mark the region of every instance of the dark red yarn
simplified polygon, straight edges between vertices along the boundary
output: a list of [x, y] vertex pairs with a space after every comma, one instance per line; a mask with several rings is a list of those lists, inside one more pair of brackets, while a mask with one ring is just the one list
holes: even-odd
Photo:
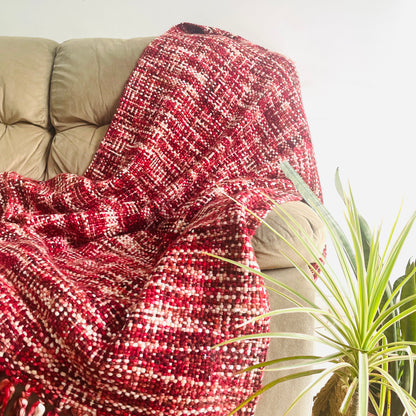
[[[317, 194], [321, 194], [309, 132], [301, 102], [298, 82], [293, 65], [287, 59], [222, 30], [182, 23], [155, 40], [145, 49], [127, 83], [117, 111], [93, 162], [84, 176], [64, 174], [45, 182], [37, 182], [9, 172], [0, 176], [0, 375], [0, 407], [10, 402], [10, 387], [27, 386], [14, 401], [27, 398], [26, 410], [33, 414], [37, 405], [29, 393], [35, 391], [51, 415], [225, 415], [261, 385], [260, 372], [236, 376], [239, 369], [264, 359], [268, 341], [247, 341], [211, 351], [211, 345], [244, 333], [267, 331], [268, 321], [241, 328], [237, 326], [269, 308], [261, 278], [203, 254], [210, 251], [257, 268], [250, 240], [258, 223], [247, 213], [224, 194], [229, 194], [264, 217], [269, 207], [260, 195], [261, 191], [283, 203], [300, 197], [278, 167], [281, 160], [288, 160]], [[252, 415], [254, 407], [251, 403], [239, 414]]]

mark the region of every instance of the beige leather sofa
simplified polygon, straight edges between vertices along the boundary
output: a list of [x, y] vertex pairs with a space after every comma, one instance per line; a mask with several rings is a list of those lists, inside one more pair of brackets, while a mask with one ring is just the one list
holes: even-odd
[[[38, 180], [47, 180], [62, 172], [69, 172], [83, 175], [109, 125], [125, 83], [139, 56], [151, 38], [139, 38], [127, 40], [113, 39], [74, 39], [59, 44], [51, 40], [35, 38], [0, 37], [0, 171], [14, 171]], [[262, 225], [256, 232], [253, 243], [260, 267], [304, 294], [312, 296], [310, 288], [281, 254], [284, 245]], [[305, 385], [306, 380], [297, 380], [274, 388], [262, 397], [256, 411], [256, 416], [281, 416], [292, 400]], [[287, 204], [287, 209], [305, 225], [305, 229], [317, 244], [323, 245], [323, 226], [311, 209], [301, 202]], [[313, 346], [296, 341], [272, 340], [268, 359], [291, 354], [310, 354]], [[295, 331], [311, 333], [313, 324], [310, 319], [297, 315], [272, 320], [272, 331]], [[310, 414], [311, 398], [307, 397], [289, 414], [303, 416]], [[280, 231], [292, 239], [289, 231], [272, 215], [268, 217]], [[276, 295], [271, 295], [270, 300], [272, 308], [281, 308], [286, 303]], [[277, 373], [270, 373], [265, 378], [275, 378]]]

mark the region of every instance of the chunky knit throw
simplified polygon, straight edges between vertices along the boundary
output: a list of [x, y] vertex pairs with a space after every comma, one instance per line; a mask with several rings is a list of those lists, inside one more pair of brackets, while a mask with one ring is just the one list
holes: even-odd
[[[281, 160], [288, 160], [319, 196], [320, 190], [310, 138], [300, 98], [298, 81], [291, 61], [222, 30], [181, 23], [146, 47], [127, 83], [117, 111], [96, 156], [83, 177], [66, 173], [41, 183], [7, 171], [0, 178], [0, 415], [5, 409], [18, 415], [118, 415], [225, 415], [261, 386], [261, 371], [237, 375], [239, 370], [266, 358], [267, 340], [250, 340], [211, 350], [212, 345], [241, 334], [267, 331], [267, 320], [246, 326], [240, 325], [268, 308], [267, 295], [260, 277], [204, 254], [209, 251], [258, 268], [250, 241], [259, 222], [227, 196], [230, 195], [263, 217], [270, 207], [260, 193], [266, 193], [280, 203], [301, 198], [279, 168]], [[250, 416], [255, 411], [252, 403], [239, 413]]]

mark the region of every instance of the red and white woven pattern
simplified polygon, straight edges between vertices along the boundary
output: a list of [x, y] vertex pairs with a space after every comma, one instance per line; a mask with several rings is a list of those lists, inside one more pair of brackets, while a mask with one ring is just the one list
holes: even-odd
[[[268, 321], [242, 328], [238, 325], [268, 309], [267, 297], [260, 278], [203, 254], [211, 251], [257, 268], [250, 240], [258, 223], [223, 193], [231, 195], [264, 217], [268, 207], [259, 194], [265, 192], [280, 202], [300, 199], [278, 167], [282, 159], [289, 160], [319, 196], [320, 191], [313, 153], [293, 65], [285, 58], [221, 30], [182, 23], [148, 45], [128, 81], [116, 114], [96, 156], [84, 177], [64, 174], [46, 182], [36, 182], [12, 173], [3, 173], [0, 178], [0, 408], [13, 407], [15, 414], [41, 414], [45, 405], [49, 415], [225, 415], [261, 385], [260, 372], [236, 375], [237, 370], [264, 359], [268, 341], [247, 341], [212, 351], [210, 346], [243, 333], [267, 331]], [[251, 404], [239, 413], [250, 416], [255, 408]], [[25, 390], [10, 401], [12, 392], [25, 385]], [[34, 401], [33, 391], [43, 404]]]

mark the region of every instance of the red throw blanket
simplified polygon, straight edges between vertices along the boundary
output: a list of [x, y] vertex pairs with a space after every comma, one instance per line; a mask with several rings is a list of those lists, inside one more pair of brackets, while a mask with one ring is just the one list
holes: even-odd
[[[225, 415], [261, 385], [261, 371], [236, 376], [237, 370], [265, 359], [267, 344], [265, 340], [242, 342], [216, 350], [209, 348], [220, 341], [245, 333], [267, 331], [268, 321], [242, 328], [238, 325], [268, 309], [266, 293], [261, 278], [204, 254], [209, 251], [258, 268], [250, 241], [258, 222], [224, 194], [230, 194], [263, 217], [269, 208], [259, 192], [265, 192], [280, 202], [296, 200], [300, 197], [278, 167], [281, 160], [288, 160], [319, 195], [320, 191], [313, 153], [293, 65], [283, 57], [221, 30], [182, 23], [152, 42], [143, 53], [129, 79], [113, 121], [93, 161], [84, 176], [64, 174], [43, 183], [27, 179], [15, 173], [0, 174], [0, 409], [14, 406], [15, 414], [40, 414], [43, 405], [34, 399], [36, 393], [50, 415]], [[255, 406], [250, 404], [242, 414], [251, 415]]]

